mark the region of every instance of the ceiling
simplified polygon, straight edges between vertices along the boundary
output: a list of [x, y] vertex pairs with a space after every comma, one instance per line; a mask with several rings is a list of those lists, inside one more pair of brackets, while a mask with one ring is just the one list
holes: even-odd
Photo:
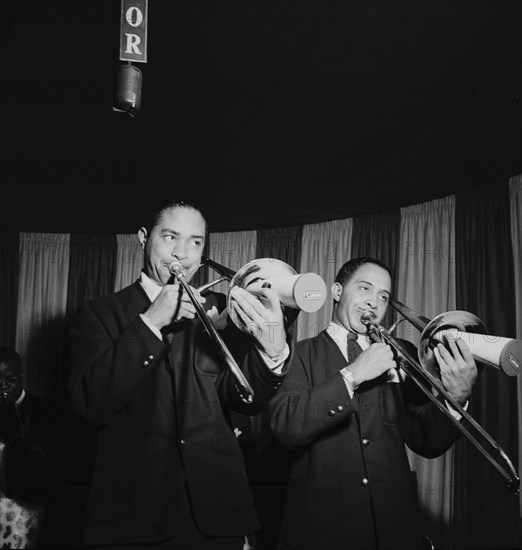
[[149, 0], [148, 63], [136, 64], [143, 72], [142, 111], [135, 117], [112, 111], [114, 73], [119, 61], [119, 0], [0, 1], [0, 99], [2, 212], [0, 230], [99, 234], [135, 232], [156, 202], [176, 197], [198, 202], [207, 217], [211, 231], [232, 231], [307, 224], [386, 211], [486, 185], [497, 184], [522, 171], [522, 5], [521, 1], [319, 0]]

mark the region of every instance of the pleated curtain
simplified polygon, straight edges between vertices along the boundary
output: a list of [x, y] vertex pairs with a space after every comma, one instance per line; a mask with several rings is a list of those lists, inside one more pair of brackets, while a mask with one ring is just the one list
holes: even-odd
[[11, 347], [16, 346], [16, 317], [18, 293], [19, 251], [19, 234], [4, 233], [0, 235], [0, 345]]
[[21, 356], [23, 364], [25, 388], [34, 393], [59, 398], [64, 384], [64, 376], [61, 368], [63, 363], [63, 335], [68, 295], [68, 272], [70, 253], [70, 237], [66, 234], [20, 233], [18, 294], [15, 348]]
[[[513, 249], [514, 275], [516, 314], [516, 338], [522, 340], [522, 175], [510, 178], [510, 210], [511, 234]], [[522, 465], [522, 421], [520, 421], [520, 417], [522, 409], [522, 374], [517, 377], [517, 392], [518, 430], [518, 464]], [[522, 492], [519, 498], [520, 509], [522, 509]]]
[[[455, 309], [455, 260], [454, 253], [455, 231], [455, 200], [453, 196], [401, 209], [400, 232], [400, 254], [397, 264], [397, 299], [419, 313], [431, 319], [438, 314]], [[407, 449], [408, 455], [412, 469], [417, 472], [420, 502], [425, 523], [424, 532], [429, 534], [436, 548], [443, 548], [450, 534], [453, 478], [453, 452], [450, 448], [443, 456], [433, 459], [426, 459]], [[421, 333], [407, 321], [398, 325], [396, 335], [418, 345]]]
[[[395, 285], [397, 280], [397, 271], [398, 257], [400, 248], [399, 241], [400, 215], [400, 210], [394, 210], [374, 215], [364, 216], [353, 218], [352, 253], [352, 257], [371, 257], [382, 261], [389, 269], [392, 275], [393, 284]], [[394, 317], [393, 311], [389, 308], [383, 320], [383, 326], [390, 326]]]
[[[301, 255], [302, 233], [302, 226], [297, 227], [279, 228], [261, 230], [257, 231], [256, 258], [274, 258], [282, 261], [288, 264], [297, 272], [300, 264]], [[298, 329], [298, 325], [300, 320], [301, 314], [299, 314], [298, 319], [292, 325], [289, 330], [289, 334], [296, 340]]]
[[325, 282], [327, 295], [324, 306], [316, 312], [306, 314], [301, 313], [298, 319], [298, 328], [297, 339], [300, 340], [316, 336], [327, 327], [332, 315], [333, 307], [331, 288], [340, 267], [351, 258], [351, 248], [353, 223], [352, 219], [347, 219], [321, 223], [305, 225], [302, 234], [301, 258], [299, 269], [300, 273], [313, 272], [321, 276]]
[[143, 251], [136, 234], [120, 234], [116, 236], [117, 242], [116, 265], [114, 290], [117, 291], [133, 283], [140, 277], [140, 273], [143, 267]]
[[[300, 313], [290, 332], [296, 341], [315, 336], [328, 325], [332, 313], [331, 286], [339, 269], [350, 258], [368, 255], [382, 260], [392, 271], [396, 298], [427, 318], [456, 309], [468, 310], [484, 321], [491, 335], [522, 338], [522, 175], [507, 182], [380, 214], [294, 227], [209, 234], [204, 255], [236, 271], [253, 258], [272, 257], [288, 263], [299, 273], [312, 272], [322, 275], [328, 291], [324, 308], [313, 314]], [[26, 387], [35, 393], [66, 400], [70, 368], [68, 332], [70, 319], [82, 303], [120, 289], [138, 279], [144, 256], [136, 235], [76, 235], [44, 233], [0, 234], [0, 346], [14, 346], [23, 358]], [[417, 472], [425, 532], [435, 541], [437, 549], [459, 550], [471, 548], [518, 548], [522, 538], [521, 499], [506, 488], [498, 472], [464, 437], [444, 457], [428, 460], [407, 451], [413, 469]], [[502, 447], [517, 468], [522, 458], [522, 376], [509, 378], [491, 367], [482, 367], [468, 410]], [[249, 432], [266, 461], [256, 471], [257, 481], [282, 488], [287, 465], [285, 454], [273, 443], [266, 415], [260, 414], [243, 422], [243, 440]], [[264, 525], [271, 529], [277, 527], [277, 513], [281, 514], [282, 491], [265, 500], [265, 511], [272, 506], [271, 520]], [[397, 335], [417, 344], [420, 333], [407, 323], [398, 325]], [[193, 281], [194, 287], [218, 276], [214, 271], [202, 268]], [[382, 324], [389, 328], [397, 315], [390, 311]], [[229, 283], [223, 283], [215, 289], [227, 294]]]
[[[210, 259], [237, 272], [243, 265], [256, 258], [257, 235], [257, 231], [239, 231], [237, 232], [232, 232], [210, 233], [208, 241], [208, 249], [205, 253]], [[224, 294], [228, 294], [228, 289], [229, 283], [225, 281], [214, 286], [213, 290]], [[208, 277], [209, 281], [218, 279], [220, 276], [216, 271], [209, 269]]]
[[[508, 186], [481, 188], [472, 192], [456, 195], [455, 219], [456, 251], [456, 309], [472, 312], [485, 322], [489, 334], [514, 337], [516, 332], [515, 295], [513, 249]], [[513, 544], [519, 524], [519, 499], [507, 489], [495, 468], [467, 441], [467, 440], [462, 439], [455, 445], [455, 483], [453, 518], [454, 526], [452, 543], [454, 548], [498, 548], [500, 544]], [[518, 427], [520, 416], [517, 412], [517, 380], [489, 367], [483, 367], [474, 388], [469, 411], [474, 418], [497, 442], [506, 453], [515, 460], [518, 450]]]

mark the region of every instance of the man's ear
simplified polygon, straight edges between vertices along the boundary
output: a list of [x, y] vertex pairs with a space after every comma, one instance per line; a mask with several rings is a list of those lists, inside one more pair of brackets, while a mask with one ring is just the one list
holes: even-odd
[[148, 237], [147, 229], [145, 227], [141, 227], [138, 231], [138, 238], [140, 242], [142, 248], [143, 250], [147, 241]]
[[341, 284], [337, 282], [336, 282], [332, 285], [331, 292], [332, 296], [335, 302], [339, 303], [343, 290], [343, 288]]

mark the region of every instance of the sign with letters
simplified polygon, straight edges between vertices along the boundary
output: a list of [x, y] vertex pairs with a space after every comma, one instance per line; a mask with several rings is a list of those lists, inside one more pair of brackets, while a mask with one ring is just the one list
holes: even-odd
[[120, 48], [120, 60], [125, 61], [147, 63], [147, 28], [148, 6], [148, 0], [121, 0]]

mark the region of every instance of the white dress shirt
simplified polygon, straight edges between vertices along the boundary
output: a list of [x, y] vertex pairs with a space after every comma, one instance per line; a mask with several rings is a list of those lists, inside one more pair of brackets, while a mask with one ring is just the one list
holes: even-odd
[[[347, 347], [347, 341], [348, 329], [331, 321], [330, 322], [327, 328], [327, 332], [336, 343], [344, 357], [348, 362]], [[341, 375], [342, 375], [351, 398], [352, 398], [356, 389], [353, 378], [349, 369], [349, 365], [341, 370]], [[400, 382], [398, 371], [398, 369], [392, 368], [387, 372], [387, 382], [394, 383]], [[357, 336], [357, 342], [363, 350], [367, 349], [371, 344], [371, 343], [367, 335], [359, 334]]]

